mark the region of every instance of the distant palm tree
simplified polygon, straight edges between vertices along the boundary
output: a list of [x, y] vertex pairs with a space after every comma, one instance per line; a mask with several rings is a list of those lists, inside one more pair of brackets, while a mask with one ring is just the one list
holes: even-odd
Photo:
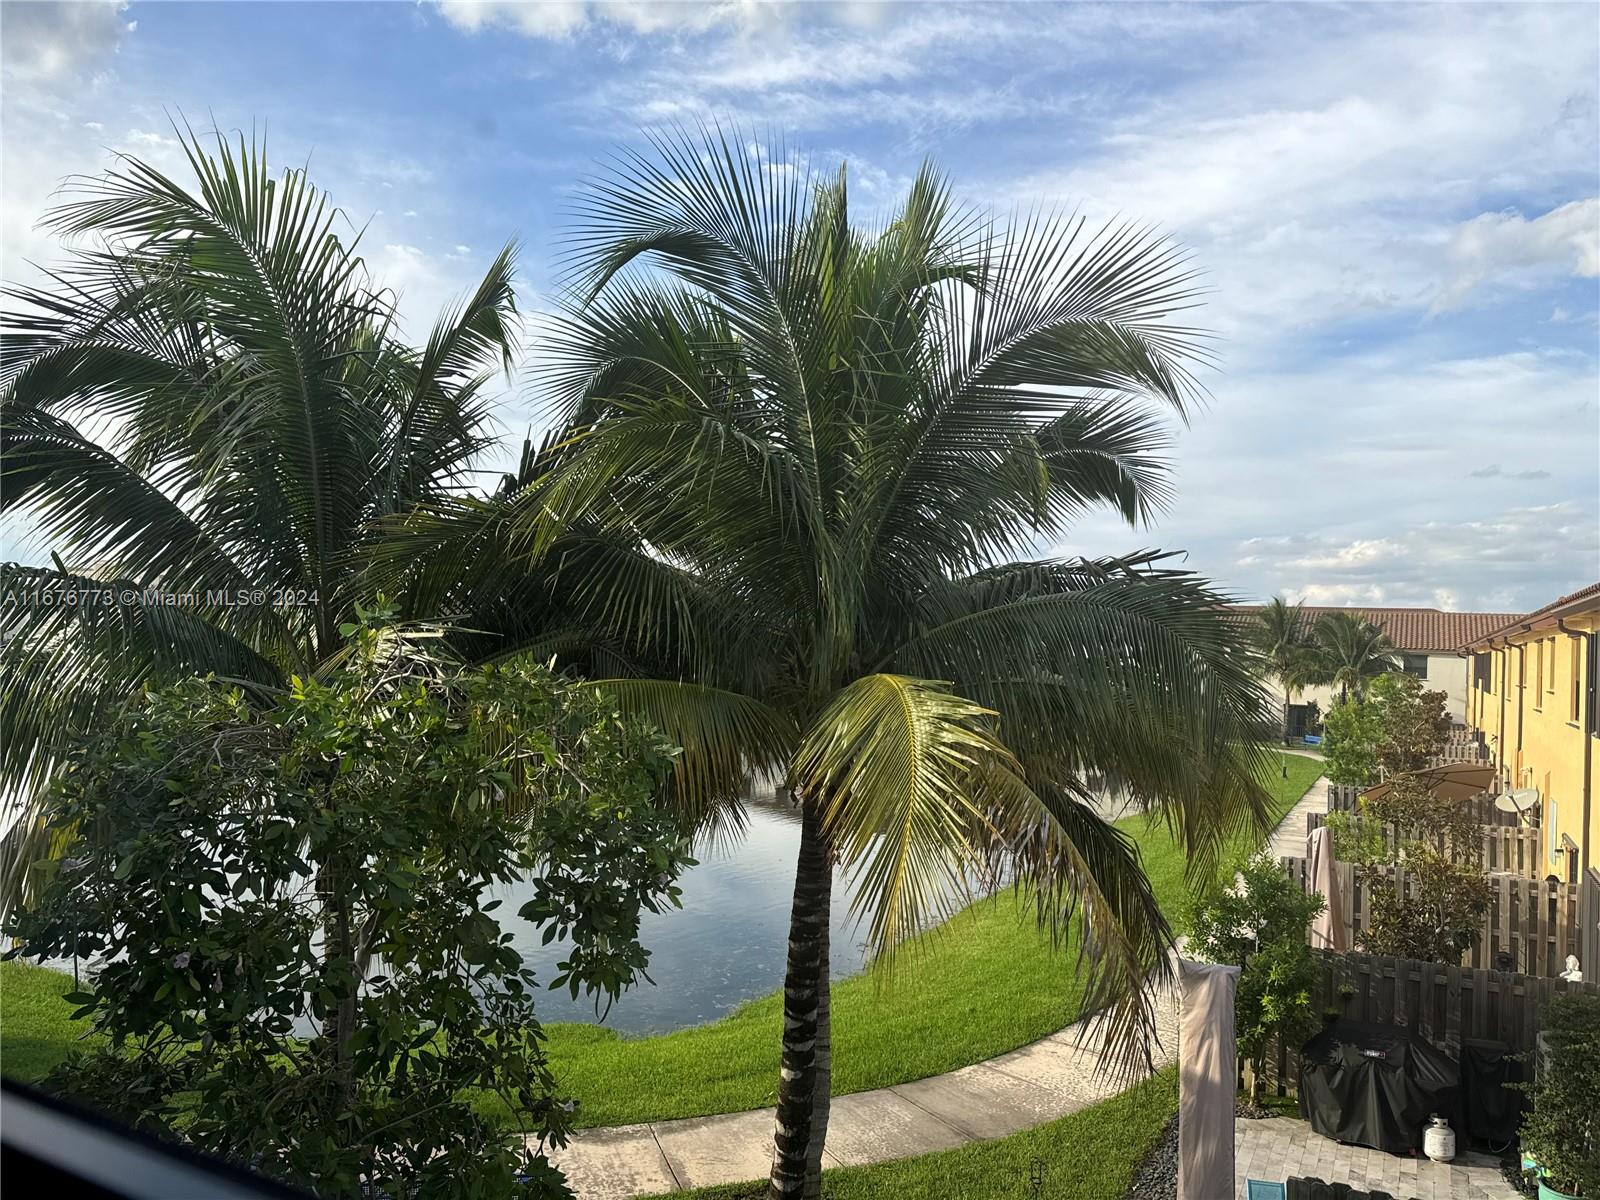
[[1312, 628], [1312, 653], [1304, 682], [1335, 686], [1340, 689], [1341, 703], [1353, 692], [1358, 700], [1364, 696], [1367, 682], [1383, 674], [1402, 669], [1395, 648], [1381, 628], [1358, 612], [1335, 611], [1322, 614]]
[[1282, 597], [1275, 597], [1258, 611], [1255, 634], [1259, 649], [1268, 667], [1284, 689], [1283, 719], [1282, 726], [1284, 745], [1288, 744], [1290, 733], [1290, 710], [1294, 693], [1307, 684], [1309, 676], [1316, 673], [1311, 659], [1310, 626], [1301, 604], [1289, 605]]
[[24, 508], [52, 551], [53, 567], [0, 564], [6, 600], [0, 607], [0, 789], [24, 800], [6, 837], [0, 908], [17, 900], [40, 848], [42, 787], [66, 741], [93, 727], [109, 707], [161, 676], [214, 673], [268, 696], [293, 674], [313, 672], [341, 646], [340, 627], [364, 593], [359, 571], [374, 521], [458, 488], [471, 461], [491, 439], [485, 385], [513, 352], [512, 252], [502, 250], [472, 296], [437, 322], [423, 347], [399, 340], [392, 296], [375, 290], [337, 211], [298, 169], [272, 178], [261, 147], [216, 140], [213, 152], [189, 134], [183, 142], [199, 188], [194, 191], [133, 157], [102, 177], [75, 180], [47, 224], [62, 235], [91, 239], [45, 288], [9, 287], [0, 382], [4, 511]]
[[1047, 923], [1085, 936], [1089, 1006], [1106, 1008], [1112, 1053], [1137, 1051], [1150, 1027], [1146, 979], [1164, 970], [1168, 931], [1131, 839], [1096, 815], [1086, 780], [1098, 771], [1171, 824], [1202, 871], [1231, 831], [1263, 818], [1262, 756], [1254, 739], [1267, 710], [1250, 643], [1206, 582], [1142, 554], [1123, 561], [1010, 561], [1090, 507], [1107, 504], [1133, 522], [1166, 494], [1159, 412], [1186, 408], [1191, 335], [1169, 321], [1190, 295], [1180, 257], [1168, 246], [1126, 226], [1088, 235], [1082, 222], [1030, 216], [1011, 223], [957, 208], [939, 176], [925, 168], [894, 215], [870, 234], [852, 225], [844, 172], [822, 182], [715, 136], [657, 142], [655, 157], [631, 156], [595, 189], [577, 240], [577, 300], [552, 333], [560, 360], [547, 378], [566, 426], [495, 499], [437, 503], [405, 520], [414, 540], [385, 540], [377, 570], [397, 572], [425, 610], [458, 600], [464, 627], [508, 630], [492, 654], [530, 646], [578, 667], [684, 747], [676, 786], [702, 808], [729, 799], [758, 768], [782, 777], [800, 809], [801, 835], [789, 939], [771, 1197], [816, 1196], [830, 1098], [829, 907], [834, 865], [856, 873], [856, 908], [880, 957], [948, 910], [974, 872], [1013, 871]]

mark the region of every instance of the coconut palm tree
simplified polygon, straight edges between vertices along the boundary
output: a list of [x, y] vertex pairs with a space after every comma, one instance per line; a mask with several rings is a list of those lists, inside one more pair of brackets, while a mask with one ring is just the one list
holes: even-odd
[[489, 435], [486, 384], [510, 359], [514, 342], [513, 253], [501, 251], [472, 295], [440, 319], [420, 349], [399, 340], [392, 296], [375, 290], [340, 213], [297, 169], [271, 177], [262, 146], [180, 134], [198, 186], [192, 188], [132, 157], [101, 177], [75, 179], [46, 224], [81, 246], [44, 287], [9, 287], [0, 382], [4, 511], [23, 510], [51, 550], [52, 566], [4, 563], [0, 629], [0, 784], [22, 803], [6, 837], [4, 901], [16, 901], [39, 847], [41, 789], [63, 744], [147, 681], [175, 674], [215, 673], [269, 696], [293, 673], [310, 673], [335, 653], [362, 589], [356, 570], [372, 521], [456, 489]]
[[675, 782], [680, 801], [711, 808], [734, 797], [752, 771], [776, 771], [791, 792], [802, 822], [786, 970], [772, 1198], [816, 1196], [830, 1097], [829, 904], [835, 866], [854, 875], [854, 904], [879, 959], [953, 908], [974, 877], [1014, 876], [1041, 921], [1081, 939], [1089, 1009], [1104, 1012], [1112, 1055], [1136, 1055], [1151, 1024], [1147, 979], [1164, 971], [1169, 933], [1131, 839], [1095, 814], [1085, 780], [1103, 774], [1177, 831], [1202, 871], [1231, 831], [1263, 820], [1262, 757], [1253, 740], [1268, 710], [1250, 644], [1212, 587], [1151, 553], [1095, 562], [1024, 557], [1090, 508], [1107, 506], [1136, 523], [1167, 497], [1162, 417], [1187, 411], [1196, 337], [1173, 319], [1191, 300], [1182, 255], [1142, 230], [1036, 215], [1005, 220], [955, 206], [943, 179], [925, 168], [890, 219], [869, 232], [852, 222], [845, 172], [823, 178], [715, 132], [669, 138], [619, 162], [590, 191], [575, 238], [571, 304], [552, 324], [557, 357], [546, 380], [562, 429], [494, 499], [428, 503], [381, 543], [373, 576], [424, 610], [457, 608], [484, 654], [529, 647], [577, 666], [684, 747]]
[[1312, 628], [1312, 652], [1303, 682], [1338, 686], [1342, 703], [1353, 692], [1358, 700], [1364, 696], [1367, 682], [1387, 672], [1401, 670], [1395, 648], [1380, 626], [1358, 612], [1350, 611], [1331, 611], [1321, 615]]
[[1274, 597], [1269, 603], [1258, 610], [1255, 634], [1259, 649], [1265, 663], [1284, 690], [1282, 717], [1283, 742], [1286, 746], [1289, 740], [1290, 712], [1294, 693], [1304, 687], [1315, 672], [1309, 636], [1310, 629], [1301, 604], [1290, 605], [1281, 597]]

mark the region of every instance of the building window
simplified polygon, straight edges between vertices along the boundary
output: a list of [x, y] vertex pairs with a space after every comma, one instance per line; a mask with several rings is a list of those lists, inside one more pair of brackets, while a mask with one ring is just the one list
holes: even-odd
[[1593, 736], [1600, 736], [1600, 714], [1597, 714], [1596, 694], [1600, 694], [1600, 636], [1592, 631], [1583, 639], [1588, 647], [1584, 675], [1584, 724], [1587, 733]]
[[1580, 719], [1582, 687], [1582, 658], [1581, 654], [1585, 638], [1571, 638], [1570, 643], [1570, 709], [1569, 720], [1576, 724]]
[[1493, 662], [1491, 653], [1476, 653], [1473, 658], [1473, 682], [1476, 689], [1492, 695], [1493, 689]]
[[1426, 655], [1405, 653], [1401, 655], [1403, 672], [1424, 680], [1428, 677], [1428, 659]]
[[1542, 709], [1545, 690], [1545, 639], [1540, 639], [1535, 645], [1535, 674], [1534, 705], [1535, 709]]
[[1558, 647], [1558, 640], [1555, 636], [1549, 640], [1548, 662], [1549, 666], [1546, 682], [1548, 691], [1554, 694], [1556, 690]]

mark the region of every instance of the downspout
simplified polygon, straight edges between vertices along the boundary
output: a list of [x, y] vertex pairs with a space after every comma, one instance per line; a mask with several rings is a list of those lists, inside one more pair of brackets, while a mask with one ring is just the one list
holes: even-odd
[[[1496, 747], [1502, 786], [1510, 790], [1512, 784], [1506, 772], [1506, 747], [1507, 699], [1510, 688], [1510, 675], [1509, 666], [1510, 644], [1508, 639], [1501, 648], [1502, 656], [1501, 664], [1500, 711], [1499, 729]], [[1493, 642], [1491, 638], [1489, 645], [1493, 650]]]
[[1516, 748], [1519, 758], [1519, 778], [1513, 786], [1520, 786], [1520, 756], [1524, 746], [1524, 739], [1526, 692], [1526, 643], [1519, 643], [1515, 647], [1519, 655], [1517, 723], [1517, 739]]
[[1558, 618], [1557, 627], [1565, 634], [1577, 640], [1581, 647], [1580, 668], [1587, 677], [1580, 691], [1579, 730], [1584, 745], [1582, 787], [1581, 846], [1580, 857], [1582, 869], [1587, 870], [1592, 862], [1592, 839], [1591, 835], [1592, 807], [1593, 747], [1595, 739], [1589, 731], [1593, 721], [1597, 685], [1591, 669], [1594, 659], [1592, 642], [1595, 634], [1568, 629], [1564, 618]]

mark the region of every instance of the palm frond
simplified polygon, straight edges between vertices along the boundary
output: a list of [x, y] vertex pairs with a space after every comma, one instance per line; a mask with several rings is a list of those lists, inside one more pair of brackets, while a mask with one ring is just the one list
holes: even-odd
[[681, 750], [673, 771], [670, 799], [680, 817], [689, 828], [697, 828], [732, 814], [738, 821], [738, 805], [756, 775], [783, 775], [796, 742], [793, 722], [761, 701], [738, 693], [684, 681], [626, 678], [596, 680], [592, 685], [616, 703], [623, 713], [640, 718], [661, 730]]

